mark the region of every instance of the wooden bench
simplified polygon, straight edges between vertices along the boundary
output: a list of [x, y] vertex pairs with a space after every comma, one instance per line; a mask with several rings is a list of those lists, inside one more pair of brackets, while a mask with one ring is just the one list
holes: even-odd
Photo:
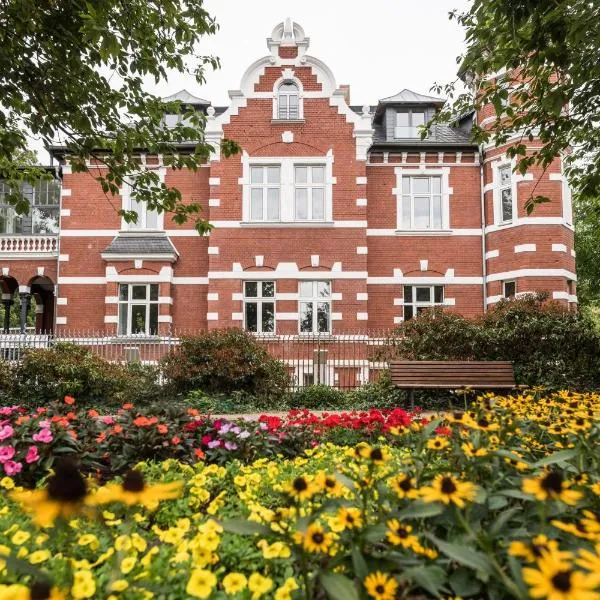
[[411, 403], [414, 407], [414, 389], [436, 389], [463, 390], [465, 394], [465, 402], [467, 389], [489, 390], [504, 389], [515, 389], [516, 385], [512, 363], [508, 361], [394, 361], [390, 362], [391, 381], [395, 387], [409, 390], [409, 396]]

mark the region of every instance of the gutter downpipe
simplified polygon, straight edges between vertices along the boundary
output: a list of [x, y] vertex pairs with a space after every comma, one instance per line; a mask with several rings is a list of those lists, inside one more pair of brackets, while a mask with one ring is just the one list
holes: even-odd
[[484, 180], [484, 160], [483, 162], [484, 154], [483, 145], [480, 145], [479, 149], [480, 163], [480, 188], [481, 208], [482, 250], [482, 272], [483, 282], [482, 286], [483, 298], [483, 313], [487, 312], [487, 284], [486, 245], [485, 227], [486, 223], [485, 214], [485, 203]]

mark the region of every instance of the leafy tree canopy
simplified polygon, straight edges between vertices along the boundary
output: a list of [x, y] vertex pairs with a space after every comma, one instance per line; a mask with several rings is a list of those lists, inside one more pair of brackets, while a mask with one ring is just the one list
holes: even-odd
[[[29, 210], [27, 199], [19, 196], [19, 180], [33, 181], [48, 174], [23, 161], [29, 134], [38, 137], [48, 146], [59, 141], [68, 147], [68, 153], [74, 172], [88, 171], [88, 164], [98, 161], [108, 170], [90, 169], [91, 174], [99, 181], [107, 197], [117, 194], [127, 176], [140, 171], [139, 150], [161, 155], [167, 167], [196, 169], [209, 155], [211, 148], [203, 139], [204, 114], [189, 110], [179, 125], [166, 129], [163, 124], [163, 114], [185, 111], [177, 102], [166, 103], [145, 90], [145, 81], [165, 81], [169, 70], [192, 74], [199, 83], [203, 83], [206, 68], [219, 68], [218, 58], [198, 54], [198, 44], [202, 37], [216, 32], [217, 24], [203, 7], [203, 0], [38, 0], [0, 0], [0, 178], [14, 183], [14, 188], [8, 199], [21, 214]], [[171, 213], [177, 223], [194, 217], [198, 231], [205, 232], [209, 225], [200, 218], [198, 204], [183, 204], [180, 191], [161, 183], [157, 173], [148, 170], [135, 180], [137, 198], [148, 202], [148, 208]], [[227, 156], [237, 149], [235, 143], [224, 140], [222, 151]], [[177, 144], [190, 140], [198, 142], [185, 154]], [[131, 211], [120, 211], [127, 221], [136, 221], [136, 214]]]
[[[444, 92], [455, 101], [437, 117], [442, 120], [453, 121], [470, 110], [491, 103], [496, 110], [496, 120], [484, 129], [476, 127], [473, 133], [474, 141], [481, 143], [492, 141], [499, 145], [514, 137], [518, 139], [508, 154], [517, 158], [517, 169], [523, 173], [534, 163], [545, 168], [557, 157], [566, 153], [565, 170], [575, 191], [591, 197], [600, 195], [600, 2], [591, 0], [473, 0], [468, 10], [449, 14], [465, 29], [467, 50], [460, 60], [460, 72], [473, 89], [468, 93], [457, 91], [456, 82], [443, 86], [436, 86], [437, 93]], [[542, 148], [528, 151], [523, 140], [541, 139]], [[536, 203], [545, 200], [542, 196], [531, 197], [527, 207], [530, 213]], [[504, 73], [496, 78], [489, 75]]]

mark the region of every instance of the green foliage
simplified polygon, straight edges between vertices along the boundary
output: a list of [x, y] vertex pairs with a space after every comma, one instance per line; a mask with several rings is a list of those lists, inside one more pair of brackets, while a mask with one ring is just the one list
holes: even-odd
[[600, 231], [598, 224], [600, 217], [600, 195], [595, 197], [575, 196], [574, 201], [575, 247], [577, 258], [577, 292], [579, 303], [583, 306], [596, 307], [600, 306]]
[[[465, 12], [452, 11], [451, 16], [464, 28], [467, 47], [466, 53], [459, 59], [461, 72], [472, 85], [471, 92], [456, 94], [456, 82], [446, 86], [434, 86], [438, 94], [443, 90], [456, 101], [435, 119], [453, 122], [470, 110], [490, 103], [495, 107], [497, 118], [484, 129], [475, 126], [472, 139], [479, 143], [494, 141], [498, 146], [517, 136], [519, 140], [507, 153], [517, 157], [517, 171], [523, 173], [533, 164], [546, 167], [568, 150], [564, 158], [569, 179], [575, 188], [586, 195], [597, 196], [600, 192], [600, 130], [597, 126], [600, 116], [600, 61], [596, 60], [600, 53], [600, 3], [587, 0], [510, 0], [473, 0]], [[530, 151], [522, 141], [540, 139], [540, 147]], [[528, 201], [528, 211], [545, 198], [534, 195]], [[489, 80], [489, 74], [501, 73], [507, 68], [509, 73]]]
[[347, 395], [343, 392], [327, 385], [323, 384], [317, 384], [302, 389], [290, 395], [290, 404], [292, 408], [301, 408], [322, 410], [331, 409], [344, 410], [347, 406]]
[[471, 320], [456, 314], [434, 311], [404, 323], [398, 328], [394, 346], [395, 356], [411, 360], [508, 360], [513, 362], [517, 384], [541, 385], [553, 388], [579, 387], [583, 389], [597, 389], [600, 385], [600, 336], [588, 318], [584, 314], [567, 311], [555, 304], [544, 302], [544, 297], [531, 296], [518, 300], [503, 302], [480, 318]]
[[240, 329], [231, 328], [205, 332], [197, 336], [182, 338], [180, 346], [172, 351], [162, 362], [163, 373], [168, 383], [168, 389], [176, 394], [186, 394], [193, 390], [200, 390], [210, 395], [229, 394], [236, 391], [275, 401], [283, 396], [290, 382], [286, 367], [279, 361], [271, 357], [265, 349], [251, 334]]
[[[18, 181], [32, 181], [51, 176], [36, 167], [22, 165], [29, 132], [49, 146], [61, 140], [74, 172], [88, 172], [89, 160], [107, 167], [104, 171], [92, 170], [106, 195], [117, 195], [127, 175], [139, 172], [135, 190], [140, 199], [148, 202], [148, 208], [171, 213], [174, 221], [180, 223], [194, 216], [198, 232], [205, 232], [210, 226], [197, 216], [200, 208], [197, 203], [183, 204], [180, 191], [160, 181], [157, 173], [143, 170], [135, 153], [141, 149], [153, 154], [161, 154], [165, 165], [174, 169], [196, 169], [209, 155], [211, 146], [204, 141], [204, 114], [188, 111], [177, 102], [166, 103], [144, 90], [145, 81], [162, 82], [172, 71], [193, 75], [198, 83], [205, 82], [205, 68], [219, 68], [218, 58], [198, 54], [198, 46], [203, 37], [215, 33], [218, 26], [205, 9], [202, 0], [107, 0], [103, 2], [10, 0], [3, 2], [0, 17], [0, 67], [2, 86], [2, 105], [0, 109], [0, 178], [15, 182], [14, 192], [8, 199], [22, 215], [28, 211], [28, 201], [18, 193]], [[172, 129], [163, 126], [163, 114], [185, 112], [185, 119]], [[224, 139], [222, 150], [226, 156], [238, 150], [233, 142]], [[137, 218], [131, 211], [120, 211], [127, 222]]]

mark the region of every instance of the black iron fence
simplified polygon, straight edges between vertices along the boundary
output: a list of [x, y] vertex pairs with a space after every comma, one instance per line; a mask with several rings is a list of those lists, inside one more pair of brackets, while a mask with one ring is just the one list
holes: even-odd
[[[293, 389], [297, 390], [315, 384], [322, 384], [341, 389], [353, 389], [375, 380], [387, 366], [387, 358], [393, 345], [391, 332], [371, 332], [328, 335], [257, 335], [257, 340], [261, 342], [272, 356], [280, 360], [288, 367], [293, 383]], [[181, 337], [199, 332], [184, 331], [158, 336], [118, 336], [96, 331], [63, 331], [59, 333], [0, 333], [0, 358], [13, 362], [20, 361], [25, 350], [31, 348], [49, 348], [58, 343], [71, 343], [83, 346], [106, 360], [113, 362], [126, 362], [139, 361], [145, 364], [158, 364], [160, 360], [179, 345]]]

